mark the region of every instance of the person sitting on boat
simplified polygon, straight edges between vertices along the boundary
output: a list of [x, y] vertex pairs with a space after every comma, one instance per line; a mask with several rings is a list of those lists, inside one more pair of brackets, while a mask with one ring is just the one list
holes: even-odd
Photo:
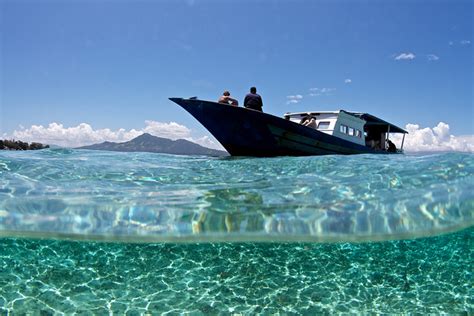
[[309, 115], [307, 115], [301, 119], [300, 124], [301, 124], [308, 127], [316, 129], [316, 119], [312, 116], [308, 114]]
[[252, 109], [263, 112], [262, 108], [263, 106], [263, 102], [261, 97], [258, 93], [257, 95], [257, 91], [256, 87], [251, 87], [250, 89], [250, 93], [249, 93], [245, 96], [244, 103], [244, 107]]
[[387, 152], [395, 153], [397, 150], [397, 149], [394, 143], [389, 140], [387, 140], [388, 145]]
[[222, 96], [219, 98], [218, 103], [226, 104], [229, 105], [229, 104], [234, 106], [238, 106], [238, 101], [230, 96], [230, 92], [226, 90], [227, 91], [224, 91]]

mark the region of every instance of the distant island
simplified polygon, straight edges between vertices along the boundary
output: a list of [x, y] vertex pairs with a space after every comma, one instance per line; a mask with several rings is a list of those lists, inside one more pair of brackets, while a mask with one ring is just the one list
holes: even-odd
[[37, 150], [42, 149], [49, 148], [49, 145], [45, 145], [41, 144], [42, 143], [33, 142], [29, 144], [27, 142], [23, 142], [18, 140], [0, 140], [0, 150]]
[[110, 142], [107, 141], [103, 143], [80, 147], [78, 149], [104, 150], [107, 151], [132, 152], [143, 152], [162, 153], [180, 155], [197, 155], [220, 156], [228, 156], [227, 152], [204, 147], [195, 143], [182, 139], [176, 140], [172, 140], [151, 135], [147, 133], [145, 133], [129, 141], [120, 143]]

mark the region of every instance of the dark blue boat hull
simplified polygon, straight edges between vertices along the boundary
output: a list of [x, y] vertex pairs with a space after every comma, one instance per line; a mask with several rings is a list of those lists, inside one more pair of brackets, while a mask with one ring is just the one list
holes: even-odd
[[353, 143], [331, 135], [326, 134], [311, 128], [265, 113], [249, 109], [195, 99], [169, 98], [174, 102], [181, 106], [201, 123], [222, 145], [232, 156], [250, 156], [261, 157], [342, 154], [383, 153], [385, 152], [376, 151], [368, 147]]

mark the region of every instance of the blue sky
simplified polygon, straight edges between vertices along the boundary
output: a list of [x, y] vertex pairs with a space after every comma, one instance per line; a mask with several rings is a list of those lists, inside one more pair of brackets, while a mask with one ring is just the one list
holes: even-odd
[[187, 135], [196, 139], [209, 134], [190, 115], [166, 98], [173, 96], [198, 96], [203, 99], [216, 99], [227, 88], [234, 97], [242, 101], [250, 86], [256, 85], [264, 100], [264, 111], [277, 115], [290, 111], [347, 109], [372, 113], [404, 128], [409, 123], [431, 128], [442, 122], [449, 124], [449, 133], [455, 135], [474, 135], [473, 60], [473, 1], [196, 1], [5, 1], [1, 2], [1, 106], [0, 135], [14, 135], [15, 131], [55, 122], [67, 128], [86, 123], [94, 129], [127, 130], [142, 130], [149, 121], [166, 124], [174, 121], [187, 130]]

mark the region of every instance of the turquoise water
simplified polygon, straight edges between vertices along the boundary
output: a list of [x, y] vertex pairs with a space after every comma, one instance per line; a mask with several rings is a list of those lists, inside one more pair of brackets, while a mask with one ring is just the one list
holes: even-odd
[[47, 313], [110, 312], [136, 314], [150, 312], [163, 312], [200, 314], [239, 313], [371, 313], [473, 313], [473, 291], [474, 155], [455, 153], [429, 155], [289, 157], [263, 159], [190, 157], [141, 153], [122, 153], [59, 149], [29, 152], [0, 152], [0, 313], [38, 311]]

